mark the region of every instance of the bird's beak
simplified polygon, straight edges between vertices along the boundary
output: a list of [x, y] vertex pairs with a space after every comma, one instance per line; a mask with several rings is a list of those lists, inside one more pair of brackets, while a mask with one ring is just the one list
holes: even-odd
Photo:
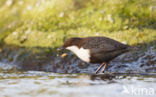
[[64, 47], [62, 46], [56, 50], [59, 52], [61, 51], [64, 50]]
[[[62, 46], [56, 50], [59, 52], [61, 51], [64, 50], [64, 47]], [[64, 53], [60, 56], [63, 58], [67, 56], [67, 53]]]

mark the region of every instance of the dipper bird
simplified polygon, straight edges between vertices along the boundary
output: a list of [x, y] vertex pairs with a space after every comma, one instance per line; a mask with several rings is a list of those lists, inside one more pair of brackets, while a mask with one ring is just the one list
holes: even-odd
[[59, 48], [58, 51], [65, 49], [72, 51], [75, 54], [82, 60], [88, 63], [101, 63], [102, 65], [97, 69], [95, 73], [99, 73], [98, 72], [102, 67], [104, 67], [102, 71], [104, 74], [104, 71], [109, 62], [116, 57], [130, 50], [131, 46], [123, 44], [115, 40], [105, 37], [88, 37], [84, 38], [74, 37], [75, 38], [71, 38], [65, 41], [62, 47]]

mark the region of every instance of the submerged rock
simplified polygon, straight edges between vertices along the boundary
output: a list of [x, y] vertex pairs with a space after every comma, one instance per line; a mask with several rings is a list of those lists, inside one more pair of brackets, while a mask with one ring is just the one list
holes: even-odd
[[[41, 48], [39, 47], [29, 48], [6, 46], [7, 47], [3, 47], [1, 52], [0, 53], [0, 66], [1, 70], [5, 69], [6, 70], [12, 70], [12, 68], [19, 70], [26, 70], [24, 71], [30, 70], [43, 71], [47, 71], [59, 73], [94, 73], [100, 64], [91, 64], [83, 62], [76, 57], [75, 55], [71, 54], [68, 56], [64, 58], [62, 58], [59, 56], [57, 56], [55, 50], [50, 48]], [[106, 70], [106, 72], [110, 72], [127, 73], [134, 73], [147, 72], [151, 72], [151, 73], [156, 71], [156, 49], [155, 49], [151, 47], [145, 50], [135, 51], [134, 51], [123, 54], [120, 56], [111, 61]]]

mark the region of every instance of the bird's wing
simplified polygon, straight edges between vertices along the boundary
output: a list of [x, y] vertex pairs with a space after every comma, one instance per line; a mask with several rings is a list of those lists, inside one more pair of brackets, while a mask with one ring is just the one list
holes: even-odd
[[100, 51], [105, 52], [113, 51], [116, 50], [125, 49], [129, 46], [127, 45], [126, 45], [112, 39], [105, 37], [88, 37], [84, 43], [83, 46], [83, 48], [88, 49]]

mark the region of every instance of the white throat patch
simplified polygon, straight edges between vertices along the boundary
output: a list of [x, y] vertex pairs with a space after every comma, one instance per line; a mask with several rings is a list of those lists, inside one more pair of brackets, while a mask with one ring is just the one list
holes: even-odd
[[84, 49], [83, 47], [79, 48], [76, 46], [69, 46], [71, 47], [67, 47], [66, 49], [71, 51], [77, 55], [80, 59], [86, 62], [90, 62], [90, 50], [88, 49]]

